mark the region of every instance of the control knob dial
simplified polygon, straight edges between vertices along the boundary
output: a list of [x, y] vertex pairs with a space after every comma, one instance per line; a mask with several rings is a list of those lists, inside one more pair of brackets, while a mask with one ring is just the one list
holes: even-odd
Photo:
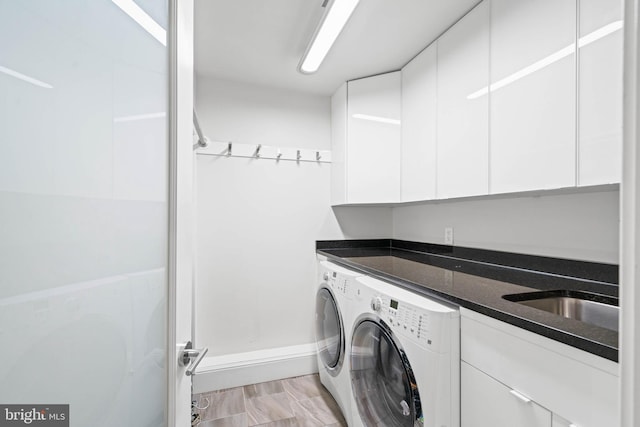
[[371, 307], [375, 312], [379, 312], [381, 310], [382, 304], [382, 299], [379, 297], [373, 297], [371, 301]]

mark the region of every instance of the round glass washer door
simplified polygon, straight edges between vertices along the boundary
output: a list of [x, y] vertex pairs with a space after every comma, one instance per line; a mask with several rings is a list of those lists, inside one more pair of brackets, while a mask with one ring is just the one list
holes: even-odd
[[423, 420], [420, 399], [414, 375], [404, 352], [394, 338], [392, 333], [386, 325], [373, 320], [363, 320], [356, 326], [352, 340], [351, 353], [351, 380], [354, 397], [363, 424], [367, 426], [392, 427], [407, 427], [422, 426]]
[[337, 373], [341, 367], [343, 363], [345, 342], [341, 317], [337, 304], [331, 292], [327, 288], [322, 288], [317, 292], [316, 303], [316, 316], [315, 323], [318, 352], [321, 361], [324, 367], [331, 373]]

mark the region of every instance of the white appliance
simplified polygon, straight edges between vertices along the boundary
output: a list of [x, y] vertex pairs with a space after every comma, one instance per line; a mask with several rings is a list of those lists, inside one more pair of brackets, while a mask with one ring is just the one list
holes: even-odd
[[316, 338], [318, 353], [318, 365], [320, 380], [337, 402], [341, 409], [346, 421], [351, 418], [351, 389], [349, 367], [349, 347], [351, 340], [351, 329], [352, 319], [350, 308], [355, 280], [362, 275], [324, 260], [318, 263], [318, 287], [316, 295], [316, 307], [315, 320]]
[[458, 309], [432, 300], [368, 276], [356, 279], [356, 287], [352, 304], [354, 317], [352, 334], [351, 359], [352, 416], [350, 426], [385, 427], [414, 426], [437, 427], [460, 427], [460, 322]]

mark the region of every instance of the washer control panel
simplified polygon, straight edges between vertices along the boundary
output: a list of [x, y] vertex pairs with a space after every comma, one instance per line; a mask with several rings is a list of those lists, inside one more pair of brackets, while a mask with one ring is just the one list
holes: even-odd
[[375, 297], [381, 301], [381, 308], [379, 312], [382, 319], [389, 324], [394, 332], [411, 339], [426, 348], [433, 348], [439, 344], [437, 337], [438, 333], [437, 328], [430, 329], [432, 322], [430, 314], [426, 311], [405, 302], [399, 301], [385, 295]]
[[353, 278], [351, 277], [329, 269], [330, 270], [325, 270], [322, 274], [322, 278], [324, 282], [326, 282], [335, 294], [350, 298], [352, 293], [353, 283]]

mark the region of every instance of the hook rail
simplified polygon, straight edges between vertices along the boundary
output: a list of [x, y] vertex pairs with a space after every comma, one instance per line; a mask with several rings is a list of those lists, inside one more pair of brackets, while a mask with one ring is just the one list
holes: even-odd
[[307, 149], [269, 146], [261, 144], [244, 144], [226, 141], [215, 141], [207, 140], [207, 147], [200, 147], [196, 153], [202, 155], [224, 157], [235, 157], [257, 159], [271, 159], [277, 161], [290, 161], [303, 162], [326, 163], [331, 163], [331, 150]]

